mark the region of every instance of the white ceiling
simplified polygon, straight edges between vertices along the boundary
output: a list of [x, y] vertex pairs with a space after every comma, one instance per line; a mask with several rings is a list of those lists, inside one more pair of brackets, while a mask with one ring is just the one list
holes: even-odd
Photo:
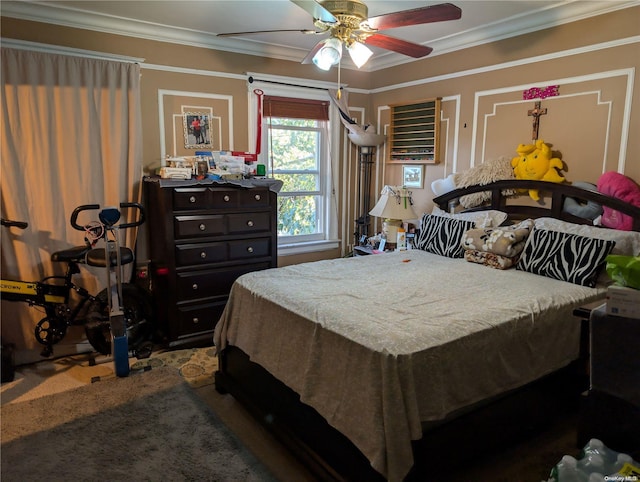
[[[279, 29], [313, 29], [313, 19], [305, 10], [287, 0], [199, 0], [170, 1], [166, 0], [20, 1], [2, 0], [0, 15], [150, 39], [296, 61], [301, 61], [307, 53], [322, 37], [295, 32], [262, 34], [227, 38], [217, 37], [216, 33]], [[639, 0], [502, 0], [496, 1], [475, 0], [449, 1], [462, 9], [462, 19], [386, 30], [385, 34], [432, 47], [432, 56], [565, 23], [640, 4]], [[399, 1], [366, 0], [370, 17], [445, 2], [441, 1]], [[363, 69], [371, 71], [408, 62], [415, 59], [373, 47], [374, 55]], [[347, 61], [342, 63], [345, 68], [355, 68]]]

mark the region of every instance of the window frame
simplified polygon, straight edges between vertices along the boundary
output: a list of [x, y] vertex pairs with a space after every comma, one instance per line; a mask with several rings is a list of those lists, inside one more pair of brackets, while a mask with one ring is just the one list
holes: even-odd
[[[287, 255], [335, 249], [340, 247], [340, 240], [337, 235], [339, 224], [337, 213], [338, 200], [337, 195], [337, 188], [331, 178], [337, 174], [337, 167], [332, 165], [332, 159], [337, 159], [340, 134], [340, 124], [336, 107], [330, 104], [327, 137], [321, 144], [320, 186], [323, 206], [319, 223], [324, 228], [321, 233], [311, 235], [289, 236], [278, 236], [278, 255]], [[321, 100], [330, 102], [330, 98], [325, 86], [318, 88], [308, 88], [292, 85], [292, 79], [282, 78], [277, 79], [285, 85], [277, 85], [271, 79], [266, 82], [255, 81], [248, 83], [249, 109], [249, 126], [257, 126], [258, 118], [258, 96], [254, 93], [254, 89], [259, 89], [266, 95], [304, 99]], [[267, 165], [267, 175], [271, 175], [271, 167], [268, 155], [268, 118], [263, 114], [261, 144], [257, 162]], [[249, 128], [250, 145], [256, 145], [257, 129]]]
[[[319, 138], [317, 145], [316, 160], [316, 169], [312, 170], [272, 170], [272, 174], [313, 174], [317, 175], [317, 189], [313, 191], [292, 191], [292, 194], [281, 192], [277, 195], [282, 197], [309, 196], [319, 196], [320, 200], [316, 209], [316, 227], [318, 231], [312, 234], [296, 235], [278, 235], [279, 242], [285, 245], [290, 244], [297, 244], [312, 241], [324, 240], [326, 237], [325, 233], [327, 224], [326, 219], [327, 208], [330, 208], [326, 194], [326, 183], [327, 171], [326, 166], [323, 166], [323, 160], [329, 160], [327, 151], [329, 142], [325, 142], [329, 134], [328, 126], [321, 125], [329, 121], [317, 121], [318, 125], [314, 127], [278, 125], [275, 126], [271, 125], [271, 129], [280, 130], [293, 130], [307, 132], [315, 132]], [[269, 137], [267, 133], [265, 142], [268, 143]], [[268, 152], [268, 144], [264, 152]], [[265, 123], [269, 124], [268, 118]]]

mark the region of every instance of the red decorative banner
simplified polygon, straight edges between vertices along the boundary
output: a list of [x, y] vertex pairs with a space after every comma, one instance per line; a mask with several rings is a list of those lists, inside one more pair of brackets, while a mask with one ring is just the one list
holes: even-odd
[[542, 88], [534, 87], [527, 90], [523, 91], [523, 99], [525, 100], [538, 99], [536, 98], [544, 99], [548, 97], [557, 96], [559, 95], [559, 85], [553, 85], [545, 87]]

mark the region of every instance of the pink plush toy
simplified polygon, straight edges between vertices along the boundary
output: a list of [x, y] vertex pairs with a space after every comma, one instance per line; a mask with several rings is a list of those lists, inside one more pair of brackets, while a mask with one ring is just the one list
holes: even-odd
[[[597, 190], [602, 193], [622, 200], [635, 206], [640, 206], [640, 187], [630, 178], [624, 175], [614, 171], [610, 171], [603, 174], [599, 179], [597, 183]], [[603, 211], [601, 224], [606, 227], [621, 230], [631, 231], [633, 226], [633, 219], [627, 215], [603, 206]]]

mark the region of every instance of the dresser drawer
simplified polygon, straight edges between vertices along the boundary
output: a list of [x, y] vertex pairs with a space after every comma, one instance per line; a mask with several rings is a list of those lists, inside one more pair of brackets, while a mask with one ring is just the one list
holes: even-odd
[[244, 208], [256, 208], [269, 207], [269, 190], [265, 188], [257, 188], [253, 189], [249, 189], [240, 191], [239, 203], [239, 207]]
[[198, 216], [177, 216], [174, 218], [175, 232], [175, 238], [181, 238], [204, 236], [221, 235], [225, 234], [226, 228], [226, 221], [224, 215], [202, 215]]
[[210, 192], [208, 188], [203, 187], [201, 188], [176, 188], [173, 192], [173, 206], [174, 210], [195, 209], [200, 209], [206, 207], [209, 203]]
[[270, 206], [269, 194], [269, 190], [265, 188], [255, 188], [249, 189], [235, 188], [201, 187], [193, 188], [175, 188], [173, 195], [173, 206], [174, 210], [200, 209], [234, 209], [238, 208], [245, 209], [264, 208]]
[[178, 337], [182, 337], [192, 335], [200, 332], [213, 331], [224, 309], [226, 302], [226, 298], [224, 300], [217, 302], [205, 304], [200, 304], [193, 306], [182, 306], [178, 308]]
[[232, 260], [248, 259], [269, 256], [271, 249], [271, 238], [253, 238], [255, 239], [239, 240], [229, 242], [229, 259]]
[[244, 189], [240, 188], [236, 189], [218, 189], [211, 189], [210, 207], [214, 209], [230, 209], [228, 208], [251, 209], [269, 207], [269, 193], [268, 189], [260, 188]]
[[271, 231], [271, 214], [268, 212], [249, 212], [245, 213], [231, 214], [227, 215], [229, 234], [234, 234], [249, 233], [263, 231]]
[[176, 266], [184, 266], [204, 264], [219, 262], [228, 260], [228, 244], [225, 242], [215, 242], [211, 243], [204, 243], [180, 245], [176, 246]]
[[229, 292], [234, 281], [243, 274], [253, 271], [269, 268], [269, 262], [261, 263], [208, 270], [187, 272], [177, 274], [177, 290], [178, 302], [227, 295]]

